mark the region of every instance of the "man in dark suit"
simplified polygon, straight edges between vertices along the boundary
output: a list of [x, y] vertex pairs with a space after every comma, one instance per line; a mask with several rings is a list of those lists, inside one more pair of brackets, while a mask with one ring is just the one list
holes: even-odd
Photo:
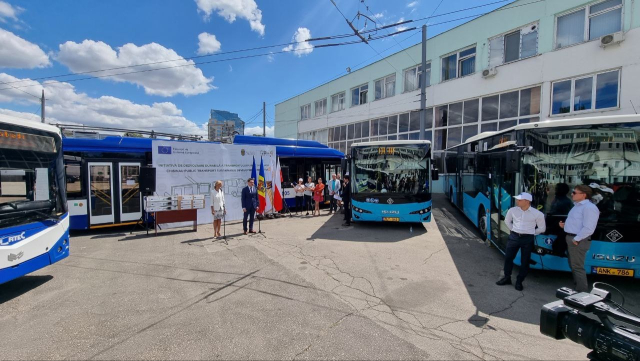
[[344, 185], [342, 189], [342, 198], [344, 206], [344, 219], [345, 223], [342, 225], [350, 226], [351, 218], [351, 190], [350, 179], [349, 175], [344, 175]]
[[[243, 188], [241, 196], [241, 201], [243, 212], [243, 226], [244, 234], [251, 233], [256, 233], [253, 229], [254, 220], [254, 216], [258, 205], [258, 198], [257, 189], [254, 184], [255, 180], [253, 178], [249, 178], [247, 182], [247, 187]], [[249, 217], [249, 228], [247, 228], [247, 221]]]

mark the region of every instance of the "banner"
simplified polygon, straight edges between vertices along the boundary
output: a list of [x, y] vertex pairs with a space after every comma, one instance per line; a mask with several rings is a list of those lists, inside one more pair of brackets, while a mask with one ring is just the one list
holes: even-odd
[[[206, 200], [205, 209], [198, 211], [198, 224], [212, 223], [213, 218], [211, 211], [211, 199], [210, 195], [216, 181], [220, 179], [223, 183], [227, 213], [226, 221], [241, 220], [243, 215], [241, 204], [241, 193], [252, 173], [253, 159], [262, 157], [265, 169], [275, 169], [275, 146], [216, 144], [212, 143], [157, 140], [153, 140], [152, 145], [152, 155], [153, 165], [156, 169], [156, 196], [204, 194]], [[169, 226], [182, 226], [182, 223]]]

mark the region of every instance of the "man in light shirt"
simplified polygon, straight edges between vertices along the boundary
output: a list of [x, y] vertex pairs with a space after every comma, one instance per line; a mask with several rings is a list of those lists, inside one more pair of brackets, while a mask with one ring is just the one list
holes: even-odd
[[333, 211], [337, 212], [337, 200], [335, 196], [337, 194], [339, 194], [340, 188], [340, 182], [337, 178], [337, 174], [333, 174], [332, 176], [332, 180], [330, 181], [328, 185], [330, 198], [330, 205], [329, 214], [332, 214]]
[[519, 250], [521, 253], [521, 267], [515, 285], [515, 289], [519, 291], [523, 291], [523, 282], [529, 270], [529, 263], [532, 251], [534, 247], [535, 235], [543, 233], [546, 229], [545, 221], [543, 213], [531, 207], [532, 195], [524, 192], [515, 197], [517, 206], [509, 209], [505, 218], [505, 223], [510, 231], [505, 253], [504, 277], [495, 283], [499, 286], [511, 284], [511, 275], [513, 267], [513, 262]]
[[576, 291], [581, 292], [588, 292], [588, 283], [584, 266], [586, 254], [590, 248], [591, 240], [591, 236], [594, 232], [597, 225], [600, 213], [596, 205], [589, 200], [594, 193], [589, 186], [583, 185], [577, 185], [572, 193], [572, 199], [574, 202], [574, 206], [569, 213], [566, 222], [559, 222], [560, 227], [563, 228], [566, 234], [567, 249], [569, 257], [569, 262], [573, 275]]

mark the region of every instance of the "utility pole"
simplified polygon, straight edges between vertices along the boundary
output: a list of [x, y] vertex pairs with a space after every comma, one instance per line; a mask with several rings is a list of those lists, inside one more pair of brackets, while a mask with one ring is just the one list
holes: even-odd
[[424, 141], [425, 137], [426, 109], [426, 58], [427, 48], [426, 50], [427, 42], [427, 29], [426, 24], [422, 26], [422, 61], [420, 77], [421, 86], [420, 103], [420, 128], [419, 139]]
[[263, 102], [263, 137], [266, 137], [266, 111], [265, 113], [266, 107], [266, 102]]
[[42, 90], [41, 105], [41, 123], [45, 123], [45, 102], [44, 89]]

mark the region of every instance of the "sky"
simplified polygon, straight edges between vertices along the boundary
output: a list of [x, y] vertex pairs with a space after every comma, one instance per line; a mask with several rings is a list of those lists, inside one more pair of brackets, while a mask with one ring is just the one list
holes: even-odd
[[[144, 0], [133, 1], [69, 0], [48, 1], [0, 0], [0, 113], [36, 121], [40, 120], [40, 95], [44, 88], [47, 122], [161, 131], [174, 134], [205, 135], [210, 108], [235, 112], [247, 123], [245, 134], [262, 134], [262, 103], [266, 102], [267, 136], [273, 135], [275, 104], [345, 74], [348, 66], [354, 70], [381, 59], [376, 51], [385, 57], [421, 41], [418, 30], [371, 42], [372, 48], [362, 43], [334, 47], [316, 48], [305, 39], [352, 33], [341, 12], [361, 31], [406, 20], [418, 19], [491, 3], [498, 0], [334, 0], [338, 10], [330, 0]], [[506, 1], [431, 19], [429, 25], [489, 11], [512, 1]], [[464, 19], [430, 27], [429, 36], [434, 36], [470, 20]], [[390, 28], [394, 32], [409, 27], [421, 28], [423, 21]], [[374, 21], [356, 17], [358, 12], [368, 15]], [[355, 36], [330, 42], [353, 41]], [[238, 50], [266, 47], [249, 51]]]

